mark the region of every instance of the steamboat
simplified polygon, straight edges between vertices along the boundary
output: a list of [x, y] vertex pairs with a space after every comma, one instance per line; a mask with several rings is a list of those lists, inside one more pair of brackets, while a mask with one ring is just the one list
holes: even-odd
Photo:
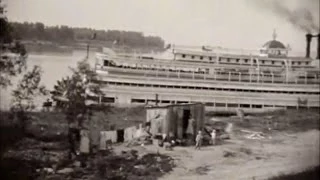
[[[258, 112], [271, 111], [276, 109], [305, 108], [319, 108], [320, 100], [319, 79], [320, 75], [319, 62], [319, 53], [320, 35], [306, 34], [306, 57], [289, 57], [290, 48], [277, 40], [274, 32], [273, 38], [257, 50], [239, 50], [205, 46], [201, 47], [169, 46], [165, 52], [160, 55], [142, 55], [117, 53], [111, 49], [104, 48], [103, 53], [96, 53], [95, 69], [100, 78], [99, 83], [103, 86], [104, 97], [99, 97], [89, 93], [88, 98], [92, 100], [119, 106], [132, 106], [152, 104], [166, 105], [170, 104], [193, 103], [200, 102], [205, 104], [207, 110], [222, 112], [234, 112], [239, 108], [246, 112]], [[317, 58], [310, 58], [311, 39], [317, 39]]]

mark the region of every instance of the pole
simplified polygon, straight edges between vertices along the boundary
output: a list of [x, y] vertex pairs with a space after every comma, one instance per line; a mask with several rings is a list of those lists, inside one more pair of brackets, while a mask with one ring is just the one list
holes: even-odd
[[87, 48], [87, 53], [86, 57], [88, 60], [89, 56], [89, 43], [88, 41]]
[[155, 102], [157, 107], [158, 103], [158, 94], [156, 94], [155, 97], [156, 98], [155, 101], [157, 102]]

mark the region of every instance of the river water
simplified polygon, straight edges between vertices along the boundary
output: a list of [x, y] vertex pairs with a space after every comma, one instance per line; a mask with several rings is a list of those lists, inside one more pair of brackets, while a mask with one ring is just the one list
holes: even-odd
[[[41, 84], [45, 85], [47, 89], [52, 90], [57, 81], [67, 76], [72, 74], [72, 73], [69, 67], [76, 67], [77, 63], [82, 60], [86, 57], [86, 51], [73, 51], [73, 53], [69, 55], [61, 54], [40, 55], [34, 54], [29, 54], [27, 61], [28, 69], [32, 69], [33, 65], [39, 65], [42, 69], [43, 73], [41, 79]], [[11, 102], [11, 95], [12, 91], [16, 86], [16, 84], [21, 77], [13, 78], [13, 86], [9, 87], [6, 89], [0, 89], [0, 107], [2, 110], [6, 110], [10, 108]], [[36, 97], [35, 102], [36, 106], [41, 107], [43, 102], [50, 96], [45, 97]], [[89, 57], [89, 61], [92, 66], [94, 63], [94, 58], [95, 52], [90, 52]]]

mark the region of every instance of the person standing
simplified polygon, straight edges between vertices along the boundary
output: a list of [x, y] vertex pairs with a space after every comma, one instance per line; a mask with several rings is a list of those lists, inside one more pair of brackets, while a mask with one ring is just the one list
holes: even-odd
[[214, 128], [211, 133], [212, 146], [213, 145], [217, 144], [216, 143], [216, 131]]
[[202, 137], [202, 133], [203, 132], [199, 131], [196, 137], [196, 144], [195, 149], [199, 149], [200, 150], [202, 143], [203, 135]]
[[194, 139], [195, 129], [195, 121], [193, 117], [192, 116], [191, 114], [188, 121], [188, 125], [186, 130], [187, 138], [190, 139]]

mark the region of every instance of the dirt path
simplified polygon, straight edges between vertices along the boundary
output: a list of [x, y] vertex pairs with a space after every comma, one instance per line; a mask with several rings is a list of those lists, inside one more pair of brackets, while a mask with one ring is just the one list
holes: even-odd
[[[185, 180], [203, 180], [214, 179], [225, 180], [246, 180], [255, 178], [256, 180], [261, 179], [265, 179], [283, 173], [299, 172], [307, 168], [319, 165], [319, 142], [320, 132], [316, 130], [291, 135], [281, 134], [275, 135], [272, 139], [264, 140], [257, 140], [239, 139], [233, 140], [226, 144], [219, 146], [204, 147], [201, 151], [196, 151], [192, 148], [180, 147], [176, 147], [173, 152], [160, 150], [163, 153], [169, 154], [176, 159], [177, 167], [170, 173], [161, 178], [164, 180], [174, 180], [178, 179]], [[224, 157], [224, 152], [227, 151], [235, 152], [235, 157]]]

